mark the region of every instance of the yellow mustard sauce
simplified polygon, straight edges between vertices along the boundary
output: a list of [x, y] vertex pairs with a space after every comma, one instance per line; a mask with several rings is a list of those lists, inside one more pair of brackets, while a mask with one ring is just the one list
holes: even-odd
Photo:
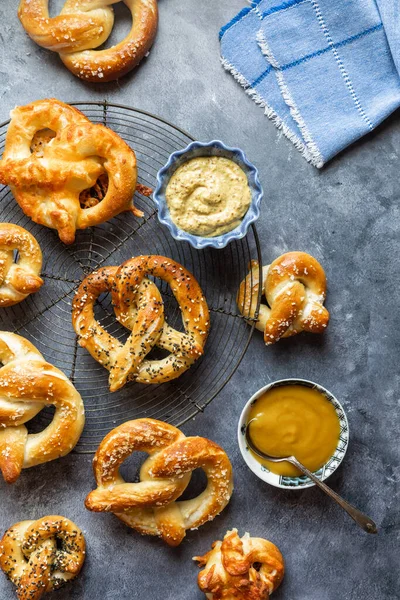
[[[301, 385], [283, 385], [269, 390], [262, 395], [251, 408], [248, 420], [255, 418], [249, 427], [251, 438], [256, 447], [267, 454], [279, 457], [294, 456], [311, 471], [316, 471], [324, 465], [333, 454], [337, 446], [340, 433], [340, 427], [339, 420], [334, 407], [323, 394], [317, 390]], [[277, 463], [262, 460], [254, 454], [255, 458], [272, 472], [280, 475], [293, 477], [301, 474], [294, 466], [287, 462]]]
[[214, 156], [194, 158], [181, 165], [171, 177], [166, 190], [166, 199], [172, 220], [179, 228], [194, 235], [205, 237], [215, 237], [231, 231], [237, 227], [246, 213], [251, 203], [251, 192], [245, 172], [234, 161], [221, 157]]

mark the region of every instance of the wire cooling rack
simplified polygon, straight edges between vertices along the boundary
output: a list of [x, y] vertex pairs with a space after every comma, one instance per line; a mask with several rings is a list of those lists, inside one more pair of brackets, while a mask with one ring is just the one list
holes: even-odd
[[[223, 250], [207, 249], [198, 252], [185, 242], [176, 242], [158, 222], [155, 205], [151, 199], [136, 193], [135, 204], [145, 215], [141, 220], [125, 213], [104, 224], [77, 233], [76, 243], [65, 247], [54, 231], [37, 225], [24, 215], [6, 186], [0, 190], [0, 220], [19, 224], [34, 234], [42, 249], [44, 261], [42, 273], [45, 283], [41, 290], [18, 305], [0, 310], [0, 328], [20, 334], [32, 341], [48, 360], [69, 376], [83, 397], [86, 413], [86, 425], [76, 451], [82, 453], [94, 452], [106, 433], [119, 424], [134, 418], [152, 417], [180, 426], [200, 412], [211, 402], [233, 375], [246, 352], [254, 327], [248, 325], [237, 309], [236, 296], [238, 286], [247, 273], [249, 262], [256, 258], [262, 266], [260, 248], [256, 230], [253, 226], [246, 238], [230, 244]], [[178, 379], [161, 385], [128, 384], [121, 390], [111, 394], [108, 388], [108, 372], [79, 346], [71, 322], [71, 302], [82, 278], [102, 265], [119, 265], [130, 257], [142, 254], [158, 254], [173, 258], [191, 271], [200, 283], [208, 303], [211, 316], [211, 329], [203, 357]], [[166, 163], [170, 154], [194, 140], [189, 134], [160, 118], [139, 110], [115, 104], [91, 102], [74, 104], [93, 122], [105, 124], [119, 134], [136, 152], [138, 163], [139, 182], [154, 189], [157, 171]], [[96, 308], [96, 317], [111, 334], [124, 341], [129, 333], [116, 322], [109, 295], [101, 296]], [[164, 281], [157, 281], [164, 299], [167, 321], [177, 329], [182, 330], [180, 311], [170, 289]], [[35, 428], [46, 426], [52, 417], [51, 410], [44, 409], [36, 419]], [[8, 121], [0, 125], [0, 151], [3, 152]]]

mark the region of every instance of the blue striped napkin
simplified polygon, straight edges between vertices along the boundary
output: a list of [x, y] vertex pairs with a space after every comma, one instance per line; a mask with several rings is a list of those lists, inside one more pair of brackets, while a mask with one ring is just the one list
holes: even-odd
[[353, 142], [372, 130], [400, 105], [400, 10], [398, 0], [279, 0], [253, 0], [250, 6], [245, 8], [220, 31], [222, 63], [255, 101], [264, 108], [265, 112], [302, 153], [304, 157], [316, 167], [321, 167], [336, 154]]

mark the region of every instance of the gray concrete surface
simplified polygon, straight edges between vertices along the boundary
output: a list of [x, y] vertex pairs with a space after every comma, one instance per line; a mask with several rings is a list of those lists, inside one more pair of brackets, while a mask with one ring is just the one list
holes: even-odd
[[[184, 427], [184, 433], [208, 436], [225, 447], [234, 465], [235, 491], [229, 506], [215, 521], [189, 534], [178, 549], [168, 549], [160, 540], [135, 534], [112, 516], [87, 513], [82, 500], [93, 484], [90, 457], [72, 454], [62, 460], [25, 472], [12, 488], [0, 482], [0, 527], [2, 531], [18, 520], [53, 513], [63, 514], [75, 520], [87, 533], [88, 555], [85, 567], [77, 582], [52, 596], [59, 600], [135, 599], [164, 600], [201, 600], [196, 584], [197, 569], [190, 557], [204, 552], [231, 527], [273, 540], [286, 558], [287, 573], [283, 585], [272, 597], [278, 600], [393, 600], [399, 597], [399, 395], [398, 350], [400, 341], [398, 311], [399, 275], [399, 200], [400, 118], [395, 114], [379, 129], [341, 155], [320, 172], [307, 164], [219, 64], [218, 29], [243, 6], [243, 0], [160, 0], [160, 28], [156, 43], [143, 66], [116, 84], [88, 85], [71, 76], [56, 55], [39, 48], [25, 36], [16, 16], [17, 0], [3, 0], [0, 5], [0, 47], [1, 53], [0, 120], [5, 120], [12, 106], [50, 95], [67, 100], [103, 99], [132, 105], [165, 117], [204, 141], [216, 137], [243, 148], [259, 169], [266, 197], [258, 228], [266, 261], [287, 250], [306, 250], [322, 261], [328, 275], [331, 323], [324, 339], [303, 335], [266, 349], [259, 334], [254, 335], [251, 346], [236, 375], [203, 414]], [[241, 458], [236, 441], [236, 425], [242, 406], [251, 394], [268, 381], [290, 376], [314, 379], [335, 393], [346, 409], [350, 424], [350, 445], [344, 463], [330, 480], [332, 487], [376, 519], [380, 532], [375, 538], [360, 531], [343, 512], [314, 488], [296, 493], [269, 488], [250, 473]], [[15, 598], [13, 586], [0, 576], [0, 599]], [[128, 25], [125, 11], [119, 8], [120, 35]]]

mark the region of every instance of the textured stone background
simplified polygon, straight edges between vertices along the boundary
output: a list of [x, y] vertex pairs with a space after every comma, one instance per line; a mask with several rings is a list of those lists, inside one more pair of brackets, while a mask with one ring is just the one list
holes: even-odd
[[[2, 0], [0, 7], [1, 88], [0, 120], [5, 120], [12, 106], [50, 95], [66, 101], [103, 99], [128, 104], [164, 116], [202, 140], [217, 138], [242, 147], [259, 168], [266, 195], [258, 228], [266, 262], [288, 250], [300, 249], [311, 253], [323, 262], [328, 275], [331, 324], [324, 338], [301, 336], [266, 349], [259, 334], [255, 334], [250, 348], [236, 375], [205, 413], [184, 427], [184, 433], [206, 435], [225, 447], [234, 465], [236, 489], [229, 507], [215, 521], [190, 534], [177, 550], [168, 549], [157, 539], [140, 537], [111, 516], [91, 514], [84, 509], [83, 499], [93, 484], [90, 458], [73, 454], [55, 463], [27, 471], [12, 488], [0, 483], [0, 530], [19, 520], [54, 513], [68, 515], [86, 531], [88, 546], [87, 565], [75, 584], [53, 595], [59, 600], [134, 599], [199, 600], [203, 597], [196, 587], [197, 570], [190, 557], [204, 552], [231, 527], [273, 540], [281, 549], [286, 559], [287, 575], [281, 588], [273, 597], [277, 600], [390, 600], [400, 597], [398, 578], [399, 507], [399, 396], [398, 351], [400, 339], [398, 315], [399, 249], [399, 164], [400, 122], [398, 114], [319, 172], [307, 164], [219, 64], [218, 29], [243, 6], [242, 0], [160, 0], [160, 27], [156, 44], [142, 67], [119, 82], [96, 86], [82, 83], [66, 70], [55, 55], [36, 46], [25, 35], [16, 17], [17, 0]], [[314, 379], [335, 393], [346, 409], [350, 424], [350, 446], [343, 465], [330, 481], [331, 486], [376, 519], [380, 531], [376, 537], [364, 535], [339, 508], [313, 488], [299, 493], [275, 490], [259, 481], [244, 465], [236, 444], [236, 425], [241, 408], [249, 396], [268, 381], [288, 376]], [[0, 576], [0, 598], [14, 598], [13, 586]], [[126, 11], [118, 6], [119, 36], [129, 27]], [[126, 473], [135, 470], [132, 461]]]

